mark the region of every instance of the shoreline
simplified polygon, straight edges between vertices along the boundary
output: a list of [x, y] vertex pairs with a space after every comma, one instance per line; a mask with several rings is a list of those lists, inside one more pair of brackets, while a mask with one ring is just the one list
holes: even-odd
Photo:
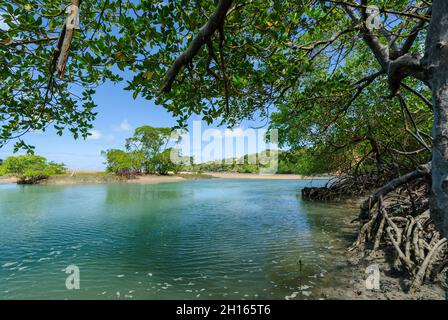
[[39, 184], [44, 185], [71, 185], [94, 184], [153, 184], [173, 182], [178, 182], [186, 180], [180, 177], [169, 175], [168, 176], [150, 175], [139, 176], [131, 179], [124, 178], [114, 175], [107, 174], [101, 173], [103, 174], [86, 174], [70, 176], [53, 176]]
[[13, 177], [0, 177], [0, 185], [5, 184], [16, 183], [17, 179]]
[[[278, 174], [266, 175], [247, 173], [219, 172], [209, 172], [199, 173], [182, 172], [178, 174], [160, 175], [151, 174], [138, 176], [134, 178], [125, 178], [109, 173], [97, 171], [74, 171], [74, 173], [69, 173], [51, 176], [35, 185], [68, 185], [91, 184], [127, 183], [144, 184], [153, 184], [178, 182], [190, 180], [212, 179], [237, 180], [322, 180], [327, 180], [331, 177], [317, 176], [308, 176], [292, 174]], [[0, 177], [0, 184], [9, 184], [18, 182], [16, 177]]]
[[309, 176], [294, 174], [267, 174], [245, 173], [223, 172], [205, 172], [205, 174], [210, 175], [215, 178], [224, 179], [231, 179], [254, 180], [327, 180], [331, 178], [331, 176]]

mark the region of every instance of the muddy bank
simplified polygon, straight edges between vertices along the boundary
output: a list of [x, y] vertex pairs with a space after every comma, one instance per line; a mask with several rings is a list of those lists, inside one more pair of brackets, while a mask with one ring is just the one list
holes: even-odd
[[[350, 257], [347, 258], [348, 268], [352, 275], [348, 280], [345, 288], [335, 288], [328, 294], [337, 296], [341, 299], [370, 300], [445, 300], [445, 291], [443, 287], [436, 283], [429, 283], [422, 285], [419, 291], [414, 293], [409, 293], [405, 291], [410, 284], [404, 275], [393, 269], [390, 264], [386, 261], [390, 259], [382, 253], [372, 257], [367, 257], [360, 260]], [[366, 280], [372, 273], [367, 273], [368, 267], [377, 266], [379, 271], [379, 289], [372, 290], [367, 288]]]
[[[352, 253], [347, 250], [344, 253], [346, 261], [337, 267], [345, 269], [344, 273], [343, 286], [339, 285], [334, 287], [326, 288], [323, 294], [323, 299], [364, 300], [445, 300], [445, 290], [441, 282], [429, 283], [425, 283], [421, 286], [420, 290], [414, 293], [405, 292], [410, 284], [408, 278], [404, 272], [397, 271], [390, 262], [395, 259], [395, 251], [379, 251], [374, 255], [370, 255], [368, 251], [363, 258], [357, 253]], [[352, 222], [357, 216], [356, 210], [354, 214], [347, 215], [343, 222], [343, 226], [340, 231], [341, 233], [357, 235], [358, 231], [358, 222]], [[373, 274], [368, 272], [368, 268], [378, 269], [379, 273], [379, 289], [368, 289], [366, 282], [367, 278]], [[348, 200], [343, 202], [358, 207], [364, 198], [361, 197], [355, 200]]]

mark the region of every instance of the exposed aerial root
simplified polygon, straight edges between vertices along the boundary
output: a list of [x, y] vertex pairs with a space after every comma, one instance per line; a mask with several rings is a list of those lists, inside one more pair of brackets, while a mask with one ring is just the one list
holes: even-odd
[[[393, 268], [408, 275], [410, 282], [409, 290], [415, 292], [426, 281], [440, 281], [444, 286], [448, 283], [445, 278], [448, 271], [448, 242], [436, 228], [430, 217], [429, 204], [429, 193], [431, 181], [431, 164], [427, 163], [404, 175], [385, 174], [380, 178], [378, 174], [369, 174], [338, 177], [328, 183], [325, 187], [317, 188], [302, 188], [302, 199], [307, 200], [327, 201], [338, 200], [355, 196], [364, 196], [370, 192], [372, 193], [361, 203], [359, 217], [353, 221], [359, 221], [360, 225], [358, 235], [356, 240], [348, 250], [359, 257], [368, 256], [372, 257], [381, 256], [380, 251], [384, 252], [391, 260]], [[394, 256], [390, 257], [391, 252]]]
[[380, 250], [392, 249], [395, 254], [393, 266], [406, 273], [412, 282], [408, 289], [412, 292], [417, 291], [425, 281], [440, 280], [440, 274], [448, 270], [448, 259], [447, 240], [436, 229], [429, 215], [429, 169], [426, 165], [420, 167], [417, 171], [401, 177], [378, 190], [361, 205], [360, 226], [358, 238], [349, 250], [363, 255], [368, 252], [373, 256]]
[[380, 176], [376, 174], [365, 174], [361, 175], [349, 175], [337, 177], [329, 181], [325, 187], [306, 187], [302, 189], [302, 197], [304, 200], [329, 201], [339, 200], [351, 197], [364, 195], [369, 191], [375, 188], [377, 188], [385, 184], [389, 177]]

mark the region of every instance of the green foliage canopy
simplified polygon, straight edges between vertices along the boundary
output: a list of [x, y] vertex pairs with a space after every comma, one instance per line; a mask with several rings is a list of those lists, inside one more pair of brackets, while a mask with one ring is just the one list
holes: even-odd
[[[44, 131], [51, 125], [60, 136], [67, 129], [75, 138], [86, 137], [96, 115], [93, 97], [95, 87], [107, 80], [117, 81], [121, 78], [114, 74], [110, 68], [115, 62], [120, 61], [119, 48], [121, 42], [114, 35], [115, 25], [119, 19], [118, 14], [120, 1], [81, 1], [81, 29], [74, 32], [69, 52], [69, 59], [62, 79], [55, 72], [55, 63], [58, 57], [58, 42], [67, 16], [66, 8], [71, 2], [60, 0], [29, 1], [25, 0], [0, 0], [0, 147], [9, 141], [15, 140], [15, 149], [24, 148], [32, 153], [33, 147], [28, 145], [22, 138], [26, 133], [40, 130]], [[128, 9], [121, 7], [121, 12], [125, 13]]]
[[156, 172], [162, 175], [167, 175], [169, 171], [173, 171], [177, 173], [179, 169], [179, 165], [176, 164], [172, 162], [171, 157], [172, 148], [169, 148], [157, 154], [154, 158], [152, 162], [154, 167], [155, 172]]
[[171, 161], [171, 148], [165, 148], [170, 137], [171, 128], [157, 128], [149, 126], [143, 126], [135, 129], [133, 136], [127, 139], [125, 144], [126, 150], [112, 149], [105, 151], [101, 154], [106, 158], [107, 171], [121, 175], [130, 176], [142, 173], [151, 173], [168, 174], [169, 171], [178, 171], [179, 167]]
[[168, 128], [159, 128], [146, 125], [136, 128], [132, 137], [126, 139], [125, 145], [127, 152], [138, 152], [142, 154], [145, 159], [143, 165], [146, 172], [147, 173], [157, 172], [157, 164], [156, 157], [165, 149], [171, 133], [172, 129]]
[[144, 156], [141, 152], [136, 151], [130, 152], [126, 152], [122, 150], [116, 149], [110, 149], [101, 153], [106, 159], [107, 168], [105, 169], [109, 172], [115, 173], [119, 175], [130, 176], [141, 173], [144, 161], [145, 161]]
[[33, 155], [25, 155], [23, 156], [11, 156], [6, 158], [0, 168], [0, 174], [7, 174], [15, 176], [18, 178], [18, 183], [36, 183], [52, 175], [64, 173], [66, 169], [64, 164], [52, 162], [41, 156]]

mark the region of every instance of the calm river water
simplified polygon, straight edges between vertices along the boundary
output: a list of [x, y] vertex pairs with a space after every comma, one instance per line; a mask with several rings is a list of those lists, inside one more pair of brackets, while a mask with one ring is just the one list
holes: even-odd
[[[323, 184], [319, 181], [217, 180], [197, 180], [153, 185], [127, 184], [58, 186], [30, 186], [0, 185], [0, 299], [82, 299], [306, 299], [333, 298], [325, 293], [327, 288], [343, 285], [344, 259], [343, 252], [351, 240], [349, 232], [343, 232], [344, 222], [357, 210], [346, 205], [315, 204], [300, 201], [300, 187]], [[67, 290], [65, 267], [76, 264], [80, 271], [80, 290]]]

